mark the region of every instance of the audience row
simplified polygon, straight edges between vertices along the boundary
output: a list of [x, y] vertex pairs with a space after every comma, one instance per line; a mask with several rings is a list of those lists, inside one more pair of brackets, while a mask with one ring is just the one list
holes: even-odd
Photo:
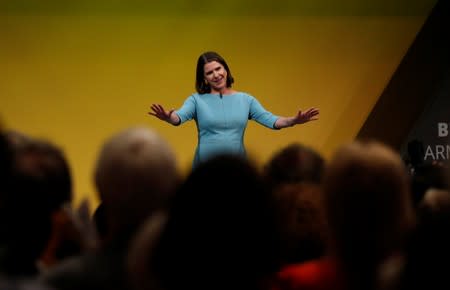
[[251, 161], [237, 156], [225, 154], [215, 156], [197, 166], [184, 179], [177, 169], [176, 158], [171, 146], [154, 130], [143, 127], [133, 127], [117, 133], [106, 140], [97, 159], [94, 178], [101, 203], [92, 215], [74, 208], [71, 171], [64, 153], [55, 143], [14, 131], [2, 131], [0, 138], [0, 289], [41, 289], [45, 290], [96, 289], [164, 290], [199, 289], [293, 290], [314, 289], [371, 290], [446, 289], [450, 287], [446, 267], [440, 264], [450, 256], [450, 196], [445, 166], [424, 163], [417, 171], [408, 171], [398, 152], [379, 142], [356, 140], [341, 146], [328, 161], [312, 148], [296, 143], [279, 149], [261, 169]]

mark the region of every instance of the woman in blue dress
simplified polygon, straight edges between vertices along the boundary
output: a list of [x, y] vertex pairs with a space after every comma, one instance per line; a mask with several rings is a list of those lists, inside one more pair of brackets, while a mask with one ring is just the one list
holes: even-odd
[[177, 110], [166, 110], [161, 104], [152, 104], [150, 114], [173, 125], [177, 126], [187, 121], [194, 119], [197, 125], [198, 137], [198, 142], [193, 163], [193, 167], [215, 155], [222, 153], [230, 153], [245, 156], [244, 139], [244, 134], [249, 118], [271, 129], [279, 129], [304, 123], [318, 119], [319, 109], [311, 108], [304, 112], [300, 111], [294, 116], [290, 117], [277, 116], [268, 111], [252, 96], [246, 93], [233, 90], [232, 85], [234, 81], [226, 61], [216, 52], [206, 52], [199, 57], [196, 72], [196, 93], [188, 97], [181, 108]]

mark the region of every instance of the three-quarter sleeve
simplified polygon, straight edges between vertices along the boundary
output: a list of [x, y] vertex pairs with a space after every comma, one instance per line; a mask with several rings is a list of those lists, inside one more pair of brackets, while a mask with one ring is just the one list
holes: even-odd
[[259, 102], [257, 99], [252, 96], [248, 96], [250, 97], [250, 106], [249, 119], [250, 119], [254, 120], [260, 124], [272, 129], [277, 129], [279, 128], [275, 128], [275, 123], [276, 121], [279, 117], [266, 110]]
[[180, 120], [180, 124], [181, 124], [187, 121], [194, 119], [196, 115], [196, 102], [195, 97], [196, 96], [192, 95], [191, 96], [187, 98], [181, 108], [175, 111], [175, 113], [179, 116]]

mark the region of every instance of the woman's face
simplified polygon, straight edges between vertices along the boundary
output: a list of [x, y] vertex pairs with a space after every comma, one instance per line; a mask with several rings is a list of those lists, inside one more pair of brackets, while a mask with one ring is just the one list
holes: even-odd
[[220, 63], [216, 61], [212, 61], [207, 63], [204, 65], [204, 77], [206, 81], [211, 87], [211, 92], [219, 92], [225, 88], [227, 87], [227, 72], [223, 65]]

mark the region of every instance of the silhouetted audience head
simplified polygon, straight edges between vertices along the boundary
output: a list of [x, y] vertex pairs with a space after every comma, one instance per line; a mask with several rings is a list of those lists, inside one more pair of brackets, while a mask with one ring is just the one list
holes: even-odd
[[129, 234], [134, 231], [145, 218], [156, 210], [166, 207], [178, 183], [178, 179], [175, 156], [169, 144], [158, 134], [154, 131], [143, 127], [133, 127], [119, 132], [106, 141], [99, 155], [95, 171], [95, 181], [100, 197], [101, 202], [104, 203], [108, 232], [112, 237], [121, 234]]
[[10, 130], [12, 129], [5, 131], [6, 138], [7, 138], [12, 147], [18, 149], [25, 146], [34, 140], [36, 139], [34, 138], [33, 138], [22, 132], [17, 130]]
[[375, 275], [375, 270], [380, 263], [402, 247], [405, 237], [413, 224], [414, 218], [409, 189], [409, 182], [407, 172], [403, 162], [398, 154], [382, 144], [374, 142], [354, 142], [340, 148], [334, 155], [328, 165], [324, 179], [324, 187], [325, 203], [330, 229], [333, 251], [348, 273], [353, 273], [353, 278], [364, 279], [372, 279]]
[[[63, 203], [71, 199], [71, 178], [69, 168], [62, 152], [58, 147], [51, 143], [43, 140], [29, 138], [26, 142], [15, 143], [10, 141], [13, 155], [10, 178], [8, 189], [1, 197], [2, 208], [1, 215], [2, 231], [1, 242], [7, 250], [3, 251], [2, 264], [3, 272], [9, 275], [28, 275], [37, 274], [36, 261], [44, 249], [50, 236], [52, 226], [51, 217], [53, 212]], [[29, 243], [31, 238], [33, 242]]]
[[[95, 181], [104, 212], [97, 211], [99, 220], [105, 220], [106, 233], [99, 248], [94, 251], [90, 251], [79, 257], [69, 260], [41, 276], [42, 280], [58, 289], [129, 289], [129, 281], [126, 270], [126, 258], [131, 240], [140, 226], [158, 210], [166, 211], [179, 181], [174, 153], [168, 143], [158, 134], [153, 130], [143, 127], [131, 127], [117, 133], [107, 139], [100, 150], [94, 173]], [[85, 220], [92, 221], [90, 216], [85, 216]]]
[[320, 184], [321, 182], [325, 166], [325, 162], [322, 156], [313, 149], [298, 143], [293, 143], [276, 152], [266, 164], [264, 170], [264, 174], [267, 181], [272, 188], [285, 184], [289, 184], [301, 182], [306, 182]]
[[193, 287], [197, 289], [230, 289], [230, 287], [246, 289], [254, 289], [261, 278], [276, 270], [279, 264], [278, 242], [279, 236], [274, 217], [273, 206], [270, 195], [255, 167], [247, 161], [235, 156], [222, 155], [212, 158], [195, 168], [187, 178], [176, 195], [169, 216], [167, 224], [162, 234], [162, 238], [155, 252], [155, 268], [162, 280], [162, 286], [166, 289], [176, 289]]

